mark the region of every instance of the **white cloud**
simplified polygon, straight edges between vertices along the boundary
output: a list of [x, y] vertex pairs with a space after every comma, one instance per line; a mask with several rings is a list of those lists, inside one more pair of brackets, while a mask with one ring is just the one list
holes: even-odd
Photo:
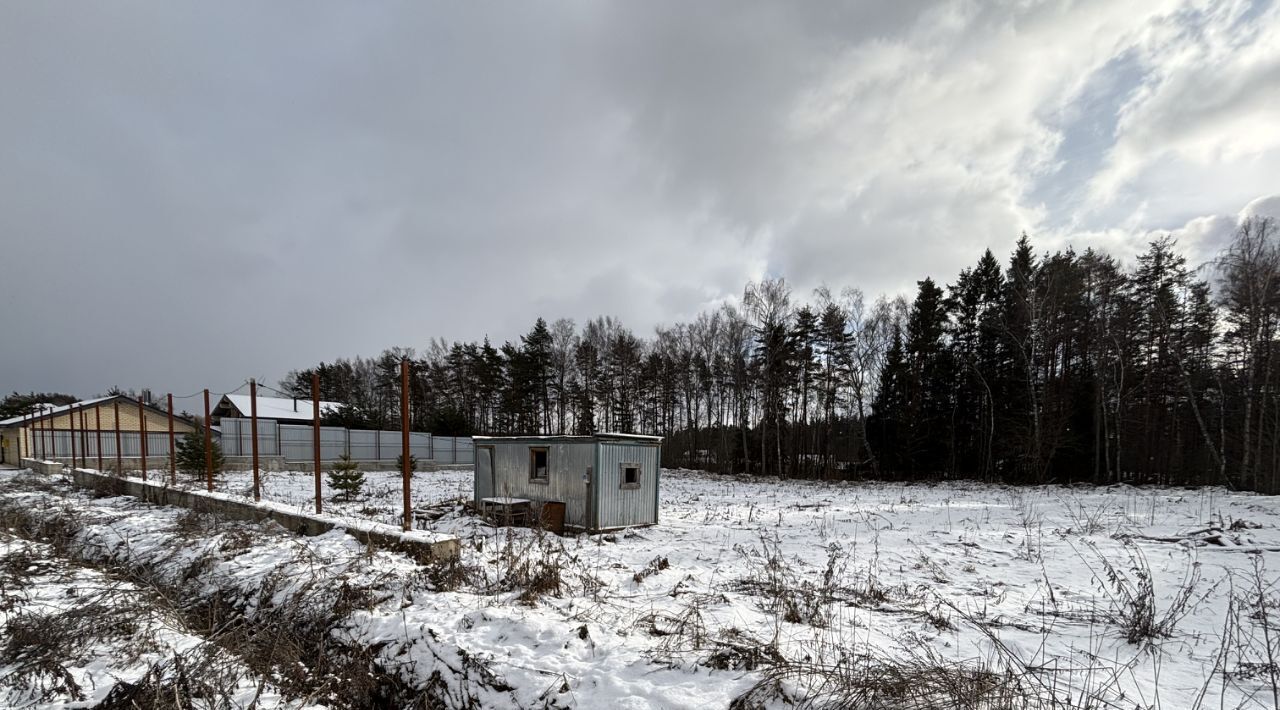
[[[1237, 198], [1240, 190], [1257, 189], [1259, 178], [1276, 177], [1276, 162], [1280, 152], [1280, 74], [1280, 5], [1272, 3], [1259, 14], [1255, 3], [1239, 1], [1187, 7], [1150, 27], [1136, 47], [1149, 72], [1148, 78], [1123, 107], [1105, 166], [1091, 181], [1090, 193], [1096, 210], [1141, 198], [1145, 194], [1174, 192], [1185, 207], [1187, 197], [1202, 209], [1212, 201], [1221, 206], [1221, 186], [1228, 184]], [[1179, 189], [1178, 183], [1208, 188], [1198, 200], [1197, 190]]]

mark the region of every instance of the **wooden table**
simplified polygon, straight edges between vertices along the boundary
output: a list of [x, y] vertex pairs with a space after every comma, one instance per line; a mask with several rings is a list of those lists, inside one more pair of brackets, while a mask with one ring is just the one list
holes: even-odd
[[528, 525], [532, 518], [532, 501], [528, 499], [507, 497], [492, 497], [481, 499], [481, 514], [497, 525], [511, 526], [516, 525]]

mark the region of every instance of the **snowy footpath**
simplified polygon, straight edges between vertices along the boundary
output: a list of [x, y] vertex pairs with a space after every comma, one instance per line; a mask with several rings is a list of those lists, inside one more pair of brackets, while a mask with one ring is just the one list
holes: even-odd
[[[1213, 489], [1093, 488], [798, 482], [663, 471], [660, 525], [607, 535], [559, 537], [525, 529], [496, 529], [466, 513], [470, 471], [415, 473], [412, 497], [430, 529], [462, 540], [461, 560], [431, 567], [366, 547], [340, 532], [300, 539], [273, 525], [229, 523], [119, 497], [103, 497], [22, 472], [0, 472], [0, 512], [5, 530], [0, 550], [0, 706], [86, 707], [124, 689], [182, 688], [183, 668], [216, 669], [219, 687], [189, 694], [193, 705], [357, 707], [375, 702], [458, 708], [784, 708], [789, 707], [1274, 708], [1280, 679], [1280, 499]], [[370, 473], [364, 494], [352, 500], [326, 500], [326, 513], [355, 521], [398, 522], [398, 473]], [[82, 617], [114, 619], [111, 608], [130, 609], [128, 629], [103, 621], [74, 651], [42, 648], [31, 632], [72, 610], [95, 609]], [[308, 510], [313, 478], [307, 473], [271, 473], [264, 478], [264, 500]], [[247, 474], [225, 474], [218, 491], [247, 496]], [[283, 640], [264, 648], [263, 635]]]

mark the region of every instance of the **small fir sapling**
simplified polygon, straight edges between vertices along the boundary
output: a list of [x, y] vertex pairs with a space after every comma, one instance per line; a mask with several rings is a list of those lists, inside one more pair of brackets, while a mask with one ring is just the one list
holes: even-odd
[[[188, 432], [177, 442], [175, 456], [176, 469], [190, 475], [203, 475], [206, 468], [205, 443], [203, 432]], [[220, 443], [216, 440], [212, 440], [210, 450], [213, 471], [218, 472], [222, 470], [224, 461]]]
[[329, 484], [332, 488], [342, 491], [343, 499], [350, 500], [352, 496], [359, 493], [365, 482], [364, 473], [360, 471], [358, 463], [352, 460], [348, 454], [341, 454], [328, 473]]
[[[409, 470], [414, 473], [417, 469], [418, 461], [415, 455], [410, 454], [409, 459]], [[396, 471], [403, 471], [403, 454], [401, 454], [396, 456]]]

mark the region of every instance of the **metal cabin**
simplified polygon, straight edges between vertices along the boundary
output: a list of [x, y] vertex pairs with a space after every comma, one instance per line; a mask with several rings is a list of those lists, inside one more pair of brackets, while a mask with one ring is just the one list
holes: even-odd
[[474, 497], [478, 507], [485, 498], [503, 497], [528, 499], [536, 505], [549, 501], [565, 502], [565, 525], [594, 532], [657, 523], [661, 437], [621, 434], [600, 434], [587, 436], [545, 436], [475, 437]]

